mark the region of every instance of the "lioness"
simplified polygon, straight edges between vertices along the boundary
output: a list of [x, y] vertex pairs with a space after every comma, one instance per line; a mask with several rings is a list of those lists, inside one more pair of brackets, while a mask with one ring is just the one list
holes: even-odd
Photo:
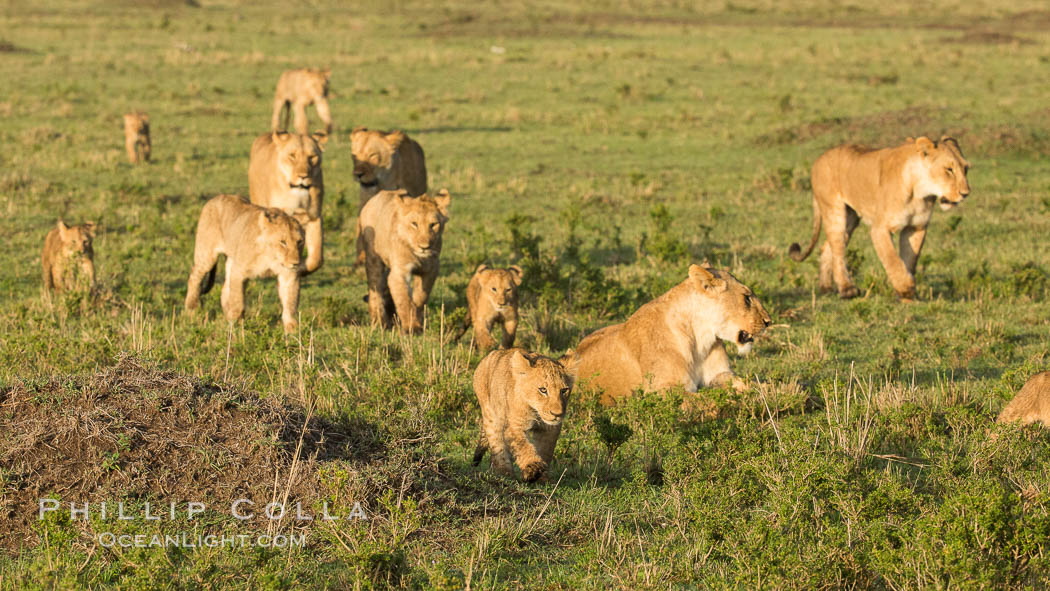
[[517, 348], [490, 352], [479, 364], [474, 374], [473, 386], [482, 412], [481, 426], [482, 434], [473, 457], [473, 465], [479, 465], [486, 451], [491, 450], [491, 468], [499, 474], [511, 477], [513, 462], [519, 467], [523, 481], [532, 482], [543, 477], [552, 459], [574, 380], [570, 372], [558, 361]]
[[126, 150], [130, 163], [147, 162], [151, 160], [151, 147], [148, 114], [141, 112], [124, 113], [124, 126]]
[[292, 216], [304, 227], [306, 239], [307, 257], [303, 273], [308, 274], [317, 270], [323, 262], [322, 205], [324, 190], [322, 167], [322, 155], [328, 136], [324, 134], [303, 135], [276, 132], [259, 136], [253, 143], [250, 154], [249, 181], [250, 201], [264, 207], [275, 207]]
[[503, 329], [501, 346], [505, 349], [511, 348], [514, 343], [518, 321], [518, 307], [517, 288], [521, 284], [523, 273], [521, 267], [514, 265], [505, 269], [491, 268], [483, 264], [477, 268], [467, 287], [467, 299], [469, 312], [460, 331], [455, 340], [459, 339], [472, 324], [474, 328], [474, 344], [484, 350], [496, 348], [497, 344], [491, 333], [496, 321], [500, 322]]
[[[329, 93], [330, 69], [306, 69], [287, 70], [283, 72], [278, 81], [275, 93], [271, 128], [273, 132], [288, 130], [288, 117], [294, 112], [294, 124], [296, 133], [303, 135], [307, 134], [308, 124], [306, 113], [306, 107], [314, 103], [319, 117], [325, 125], [325, 133], [330, 134], [332, 130], [332, 121], [327, 99]], [[282, 123], [282, 110], [284, 115]]]
[[1050, 427], [1050, 372], [1042, 372], [1032, 376], [1025, 384], [1020, 391], [1001, 412], [996, 421], [1000, 423], [1019, 421], [1025, 425], [1035, 422], [1041, 422], [1043, 426]]
[[359, 252], [364, 252], [369, 290], [368, 299], [371, 319], [385, 328], [392, 326], [392, 314], [396, 312], [402, 331], [409, 333], [421, 332], [424, 307], [438, 274], [443, 229], [448, 219], [448, 210], [451, 198], [445, 189], [435, 197], [427, 195], [412, 197], [405, 191], [383, 191], [370, 200], [362, 210], [357, 225]]
[[46, 289], [57, 291], [74, 288], [76, 283], [75, 278], [69, 273], [70, 267], [79, 261], [79, 267], [91, 287], [95, 284], [92, 241], [94, 237], [95, 226], [94, 222], [86, 222], [79, 225], [67, 226], [62, 220], [58, 220], [56, 227], [52, 228], [46, 236], [42, 256], [43, 279]]
[[601, 403], [608, 405], [640, 388], [646, 391], [656, 391], [681, 384], [689, 392], [696, 392], [699, 386], [719, 386], [729, 383], [738, 388], [744, 387], [730, 369], [728, 356], [721, 340], [735, 342], [741, 355], [750, 352], [754, 338], [770, 325], [771, 319], [751, 290], [724, 271], [694, 264], [689, 267], [687, 279], [664, 294], [643, 306], [625, 322], [600, 329], [583, 339], [573, 354], [566, 355], [562, 361], [578, 364], [577, 378], [602, 391]]
[[[924, 136], [893, 148], [873, 150], [851, 145], [840, 146], [824, 153], [812, 167], [813, 210], [814, 220], [811, 241], [804, 253], [797, 243], [790, 245], [789, 254], [796, 261], [803, 261], [813, 249], [819, 237], [822, 221], [827, 238], [821, 251], [819, 281], [822, 290], [831, 291], [833, 279], [841, 298], [851, 298], [859, 294], [849, 275], [846, 263], [846, 247], [861, 218], [871, 226], [871, 236], [877, 253], [897, 294], [905, 301], [915, 298], [914, 272], [935, 202], [946, 211], [963, 201], [971, 191], [966, 176], [969, 167], [955, 139], [945, 136], [937, 143]], [[900, 255], [894, 250], [891, 234], [899, 232]]]
[[209, 291], [214, 283], [218, 258], [221, 253], [226, 256], [224, 284], [221, 293], [221, 305], [228, 320], [233, 323], [242, 317], [244, 306], [244, 284], [247, 279], [276, 276], [279, 296], [282, 306], [282, 321], [285, 332], [294, 332], [298, 326], [299, 274], [304, 231], [295, 219], [277, 209], [256, 206], [235, 195], [218, 195], [207, 202], [202, 209], [197, 228], [193, 263], [188, 282], [185, 309], [191, 313], [198, 308], [200, 295]]
[[354, 176], [360, 186], [359, 212], [366, 202], [380, 191], [397, 190], [405, 190], [412, 196], [418, 196], [427, 192], [427, 176], [423, 151], [419, 144], [400, 131], [385, 132], [359, 127], [354, 129], [350, 136], [351, 144], [351, 153], [354, 165]]

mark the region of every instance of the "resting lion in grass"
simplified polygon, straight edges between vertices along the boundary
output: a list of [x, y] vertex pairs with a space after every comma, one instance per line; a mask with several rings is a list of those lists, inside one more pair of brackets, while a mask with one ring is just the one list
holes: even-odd
[[202, 209], [197, 228], [193, 264], [188, 281], [185, 308], [190, 314], [198, 308], [201, 294], [209, 291], [214, 283], [218, 258], [221, 253], [226, 256], [224, 284], [221, 293], [221, 304], [226, 317], [231, 322], [236, 322], [243, 315], [245, 281], [252, 278], [276, 276], [282, 309], [282, 322], [286, 333], [294, 332], [298, 325], [297, 314], [300, 284], [301, 251], [304, 241], [302, 227], [295, 219], [277, 209], [256, 206], [235, 195], [218, 195], [207, 202]]
[[86, 222], [79, 225], [68, 226], [60, 219], [46, 236], [42, 256], [43, 280], [47, 290], [60, 291], [74, 288], [77, 284], [73, 269], [78, 266], [84, 278], [88, 281], [89, 287], [93, 287], [95, 283], [92, 242], [94, 237], [95, 226], [94, 222]]
[[323, 262], [322, 206], [324, 187], [322, 168], [322, 155], [328, 136], [324, 134], [307, 135], [280, 133], [260, 135], [253, 143], [250, 154], [249, 181], [250, 201], [263, 207], [274, 207], [293, 217], [304, 227], [307, 252], [307, 258], [302, 271], [305, 275], [316, 271]]
[[1043, 372], [1034, 375], [1029, 379], [1020, 391], [1001, 412], [996, 421], [1001, 423], [1018, 421], [1025, 425], [1039, 421], [1044, 427], [1050, 427], [1050, 372]]
[[637, 390], [656, 391], [682, 385], [689, 392], [696, 392], [699, 387], [730, 384], [739, 389], [745, 385], [733, 375], [722, 340], [736, 343], [740, 354], [750, 353], [754, 337], [771, 324], [771, 319], [751, 290], [724, 271], [694, 264], [689, 267], [687, 278], [669, 291], [638, 309], [626, 322], [602, 328], [583, 339], [573, 353], [567, 354], [561, 361], [579, 366], [576, 375], [584, 386], [600, 390], [602, 404], [609, 405]]
[[151, 146], [149, 120], [147, 113], [137, 112], [124, 114], [125, 147], [130, 163], [147, 162], [151, 160]]
[[305, 135], [308, 131], [308, 122], [305, 108], [313, 103], [319, 117], [325, 125], [325, 133], [330, 134], [332, 130], [332, 122], [328, 99], [331, 69], [304, 69], [285, 70], [279, 78], [276, 88], [273, 109], [271, 132], [288, 131], [289, 116], [294, 112], [294, 128], [296, 133]]
[[[796, 261], [803, 261], [817, 244], [822, 223], [827, 238], [821, 250], [819, 284], [822, 291], [831, 291], [833, 280], [841, 298], [853, 298], [859, 293], [850, 277], [846, 262], [846, 249], [852, 233], [862, 219], [870, 225], [873, 244], [895, 291], [905, 301], [915, 298], [915, 269], [935, 203], [948, 211], [964, 200], [971, 191], [966, 176], [970, 164], [963, 156], [956, 140], [946, 136], [935, 142], [926, 137], [908, 140], [900, 146], [876, 150], [849, 145], [833, 148], [819, 157], [812, 167], [813, 211], [813, 231], [810, 244], [804, 252], [797, 243], [790, 246], [789, 254]], [[893, 249], [892, 234], [899, 232], [899, 254]]]
[[503, 332], [500, 345], [505, 349], [513, 347], [518, 321], [518, 302], [517, 291], [522, 281], [522, 270], [517, 264], [505, 269], [497, 268], [490, 268], [486, 265], [480, 265], [476, 270], [467, 287], [468, 314], [460, 331], [455, 340], [459, 339], [472, 324], [474, 328], [474, 345], [484, 350], [496, 348], [497, 344], [491, 333], [494, 326], [497, 322], [501, 325]]
[[392, 326], [395, 312], [402, 331], [406, 333], [421, 333], [424, 308], [439, 271], [439, 257], [442, 246], [442, 234], [447, 221], [451, 197], [445, 189], [436, 196], [423, 195], [414, 198], [405, 191], [383, 191], [370, 200], [362, 210], [358, 219], [357, 231], [358, 250], [364, 253], [368, 285], [368, 302], [372, 322], [388, 329]]
[[520, 468], [522, 479], [530, 483], [544, 477], [553, 455], [574, 380], [570, 372], [558, 361], [517, 348], [492, 352], [481, 361], [474, 374], [474, 389], [480, 405], [482, 435], [474, 454], [473, 465], [479, 465], [486, 451], [491, 451], [491, 468], [501, 475], [512, 476], [514, 463]]
[[424, 154], [420, 145], [401, 131], [383, 132], [360, 127], [354, 129], [350, 136], [352, 157], [354, 166], [354, 176], [360, 186], [359, 211], [375, 195], [381, 191], [404, 190], [414, 197], [424, 194], [427, 190], [427, 177]]

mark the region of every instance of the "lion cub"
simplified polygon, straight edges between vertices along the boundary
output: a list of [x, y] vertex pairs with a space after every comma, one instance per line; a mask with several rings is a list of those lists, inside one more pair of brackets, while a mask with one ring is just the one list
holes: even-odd
[[524, 481], [532, 482], [544, 476], [551, 461], [574, 380], [572, 374], [558, 361], [517, 348], [490, 352], [475, 370], [473, 384], [482, 412], [481, 426], [482, 435], [474, 454], [473, 465], [479, 465], [486, 451], [491, 450], [491, 466], [498, 474], [512, 476], [512, 462], [518, 464]]
[[252, 278], [276, 276], [285, 332], [294, 332], [298, 324], [297, 319], [301, 258], [304, 236], [301, 226], [294, 218], [276, 209], [257, 206], [236, 195], [217, 195], [204, 205], [198, 222], [193, 263], [188, 282], [185, 310], [191, 313], [199, 306], [200, 295], [209, 291], [214, 283], [219, 254], [226, 254], [225, 279], [221, 294], [221, 305], [228, 320], [235, 323], [243, 314], [245, 281]]
[[133, 112], [124, 114], [125, 146], [130, 163], [146, 162], [150, 161], [151, 153], [151, 148], [149, 124], [149, 118], [147, 114], [142, 112]]
[[448, 210], [451, 198], [447, 190], [443, 190], [436, 196], [411, 197], [406, 191], [383, 191], [370, 200], [362, 210], [358, 219], [357, 232], [358, 253], [364, 252], [368, 285], [368, 301], [372, 322], [390, 329], [395, 312], [404, 333], [421, 333], [424, 308], [438, 274], [443, 230], [448, 218]]
[[474, 344], [481, 349], [494, 349], [498, 345], [491, 334], [494, 324], [499, 320], [503, 329], [501, 346], [505, 349], [511, 348], [514, 342], [518, 320], [518, 307], [517, 288], [521, 285], [523, 273], [521, 268], [515, 265], [505, 269], [491, 268], [483, 264], [477, 268], [467, 287], [467, 297], [469, 313], [456, 340], [460, 338], [473, 323], [474, 330]]
[[997, 422], [1001, 423], [1019, 421], [1026, 425], [1035, 422], [1041, 422], [1045, 427], [1050, 427], [1050, 372], [1042, 372], [1031, 377], [1019, 392], [1001, 412], [998, 417]]
[[45, 286], [48, 290], [60, 291], [64, 289], [72, 289], [76, 283], [74, 277], [69, 274], [70, 268], [79, 258], [79, 266], [92, 288], [95, 283], [92, 242], [94, 236], [95, 226], [94, 222], [86, 222], [80, 225], [68, 226], [60, 219], [46, 236], [42, 256], [43, 278]]
[[[313, 103], [319, 117], [325, 125], [325, 133], [330, 135], [332, 128], [332, 121], [328, 103], [329, 85], [331, 70], [327, 68], [322, 70], [305, 68], [284, 71], [279, 79], [276, 88], [273, 109], [271, 132], [284, 131], [288, 129], [289, 117], [294, 111], [294, 123], [296, 134], [307, 134], [308, 122], [306, 114], [306, 107]], [[282, 126], [282, 110], [284, 115]]]

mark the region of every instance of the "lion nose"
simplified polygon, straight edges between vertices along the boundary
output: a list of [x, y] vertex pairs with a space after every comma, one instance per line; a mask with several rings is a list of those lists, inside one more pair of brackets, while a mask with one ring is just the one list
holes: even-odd
[[771, 319], [767, 318], [763, 320], [763, 323], [765, 327], [769, 327], [771, 324]]
[[970, 191], [968, 188], [960, 191], [960, 195], [962, 198], [966, 198], [970, 193]]

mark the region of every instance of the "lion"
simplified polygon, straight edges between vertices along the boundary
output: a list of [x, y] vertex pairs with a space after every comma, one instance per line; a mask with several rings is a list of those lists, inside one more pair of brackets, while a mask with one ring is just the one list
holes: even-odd
[[350, 136], [352, 157], [354, 166], [354, 176], [360, 186], [359, 212], [369, 200], [380, 191], [404, 190], [414, 197], [427, 193], [427, 175], [425, 165], [424, 153], [420, 145], [401, 131], [383, 132], [360, 127], [354, 129]]
[[1018, 421], [1025, 425], [1040, 421], [1044, 427], [1050, 427], [1050, 371], [1033, 375], [1025, 384], [1017, 395], [1003, 408], [996, 421], [1002, 423]]
[[442, 190], [436, 197], [425, 195], [413, 197], [405, 191], [382, 191], [367, 203], [358, 218], [357, 237], [359, 252], [364, 252], [368, 285], [368, 302], [372, 321], [386, 328], [392, 327], [392, 315], [396, 313], [402, 331], [406, 333], [421, 333], [424, 307], [438, 274], [443, 231], [448, 218], [448, 210], [451, 198], [447, 190]]
[[322, 155], [328, 138], [326, 134], [301, 135], [276, 132], [259, 136], [253, 143], [250, 154], [249, 179], [250, 202], [265, 207], [275, 207], [292, 216], [303, 226], [306, 238], [307, 258], [302, 270], [304, 275], [315, 272], [323, 263], [322, 203], [324, 192], [322, 165]]
[[77, 281], [71, 272], [78, 262], [79, 268], [92, 288], [95, 284], [95, 277], [92, 242], [95, 234], [95, 222], [86, 222], [79, 225], [67, 226], [61, 218], [46, 236], [42, 255], [43, 279], [46, 290], [58, 291], [75, 288]]
[[[971, 191], [966, 177], [970, 163], [964, 158], [956, 139], [944, 136], [937, 143], [926, 137], [911, 139], [897, 147], [875, 150], [849, 145], [833, 148], [817, 159], [812, 168], [813, 210], [813, 233], [808, 248], [803, 253], [798, 243], [790, 245], [789, 254], [796, 261], [803, 261], [813, 249], [818, 240], [822, 223], [826, 234], [820, 260], [819, 284], [822, 291], [831, 291], [833, 279], [841, 298], [851, 298], [860, 294], [849, 275], [846, 260], [846, 247], [861, 218], [871, 226], [871, 237], [876, 251], [894, 289], [904, 302], [915, 298], [915, 269], [935, 203], [947, 211], [961, 203]], [[899, 232], [899, 254], [894, 250], [891, 234]]]
[[151, 160], [151, 147], [149, 123], [149, 116], [142, 112], [132, 112], [124, 114], [125, 145], [128, 157], [130, 163], [147, 162]]
[[524, 481], [533, 482], [544, 477], [553, 455], [574, 381], [571, 371], [558, 361], [517, 348], [492, 351], [480, 362], [474, 374], [473, 386], [481, 408], [481, 436], [473, 457], [473, 465], [478, 467], [486, 451], [491, 451], [491, 468], [500, 475], [513, 476], [512, 464], [517, 463]]
[[203, 206], [197, 228], [193, 263], [188, 281], [185, 309], [191, 314], [198, 308], [201, 294], [209, 291], [214, 283], [219, 254], [226, 255], [225, 278], [221, 293], [221, 304], [226, 317], [232, 323], [240, 319], [243, 313], [245, 280], [254, 278], [276, 276], [282, 309], [282, 323], [286, 333], [293, 333], [298, 327], [297, 313], [300, 285], [301, 252], [305, 235], [298, 221], [276, 208], [265, 208], [250, 203], [241, 196], [223, 194], [212, 198]]
[[[284, 71], [279, 79], [276, 88], [273, 109], [271, 132], [288, 131], [289, 116], [294, 112], [294, 125], [296, 133], [303, 135], [307, 134], [308, 124], [306, 113], [306, 107], [313, 103], [319, 117], [325, 125], [325, 134], [332, 134], [332, 120], [328, 103], [329, 85], [331, 72], [330, 68], [322, 69], [303, 68]], [[282, 121], [282, 110], [284, 116]]]
[[771, 318], [752, 291], [726, 272], [695, 264], [689, 267], [687, 279], [664, 294], [644, 305], [623, 323], [605, 327], [584, 338], [574, 352], [563, 357], [561, 361], [578, 364], [577, 378], [602, 392], [600, 402], [608, 406], [638, 390], [656, 391], [682, 385], [689, 392], [696, 392], [699, 386], [718, 387], [729, 384], [738, 389], [747, 387], [731, 371], [723, 340], [736, 343], [739, 354], [749, 354], [755, 337], [771, 324]]
[[474, 344], [483, 350], [495, 349], [497, 344], [491, 333], [496, 322], [500, 323], [503, 329], [501, 344], [502, 348], [507, 349], [513, 347], [518, 321], [518, 303], [517, 290], [522, 281], [523, 271], [519, 266], [514, 265], [505, 269], [491, 268], [483, 264], [477, 268], [467, 287], [468, 314], [459, 333], [454, 340], [459, 340], [470, 326], [474, 326]]

